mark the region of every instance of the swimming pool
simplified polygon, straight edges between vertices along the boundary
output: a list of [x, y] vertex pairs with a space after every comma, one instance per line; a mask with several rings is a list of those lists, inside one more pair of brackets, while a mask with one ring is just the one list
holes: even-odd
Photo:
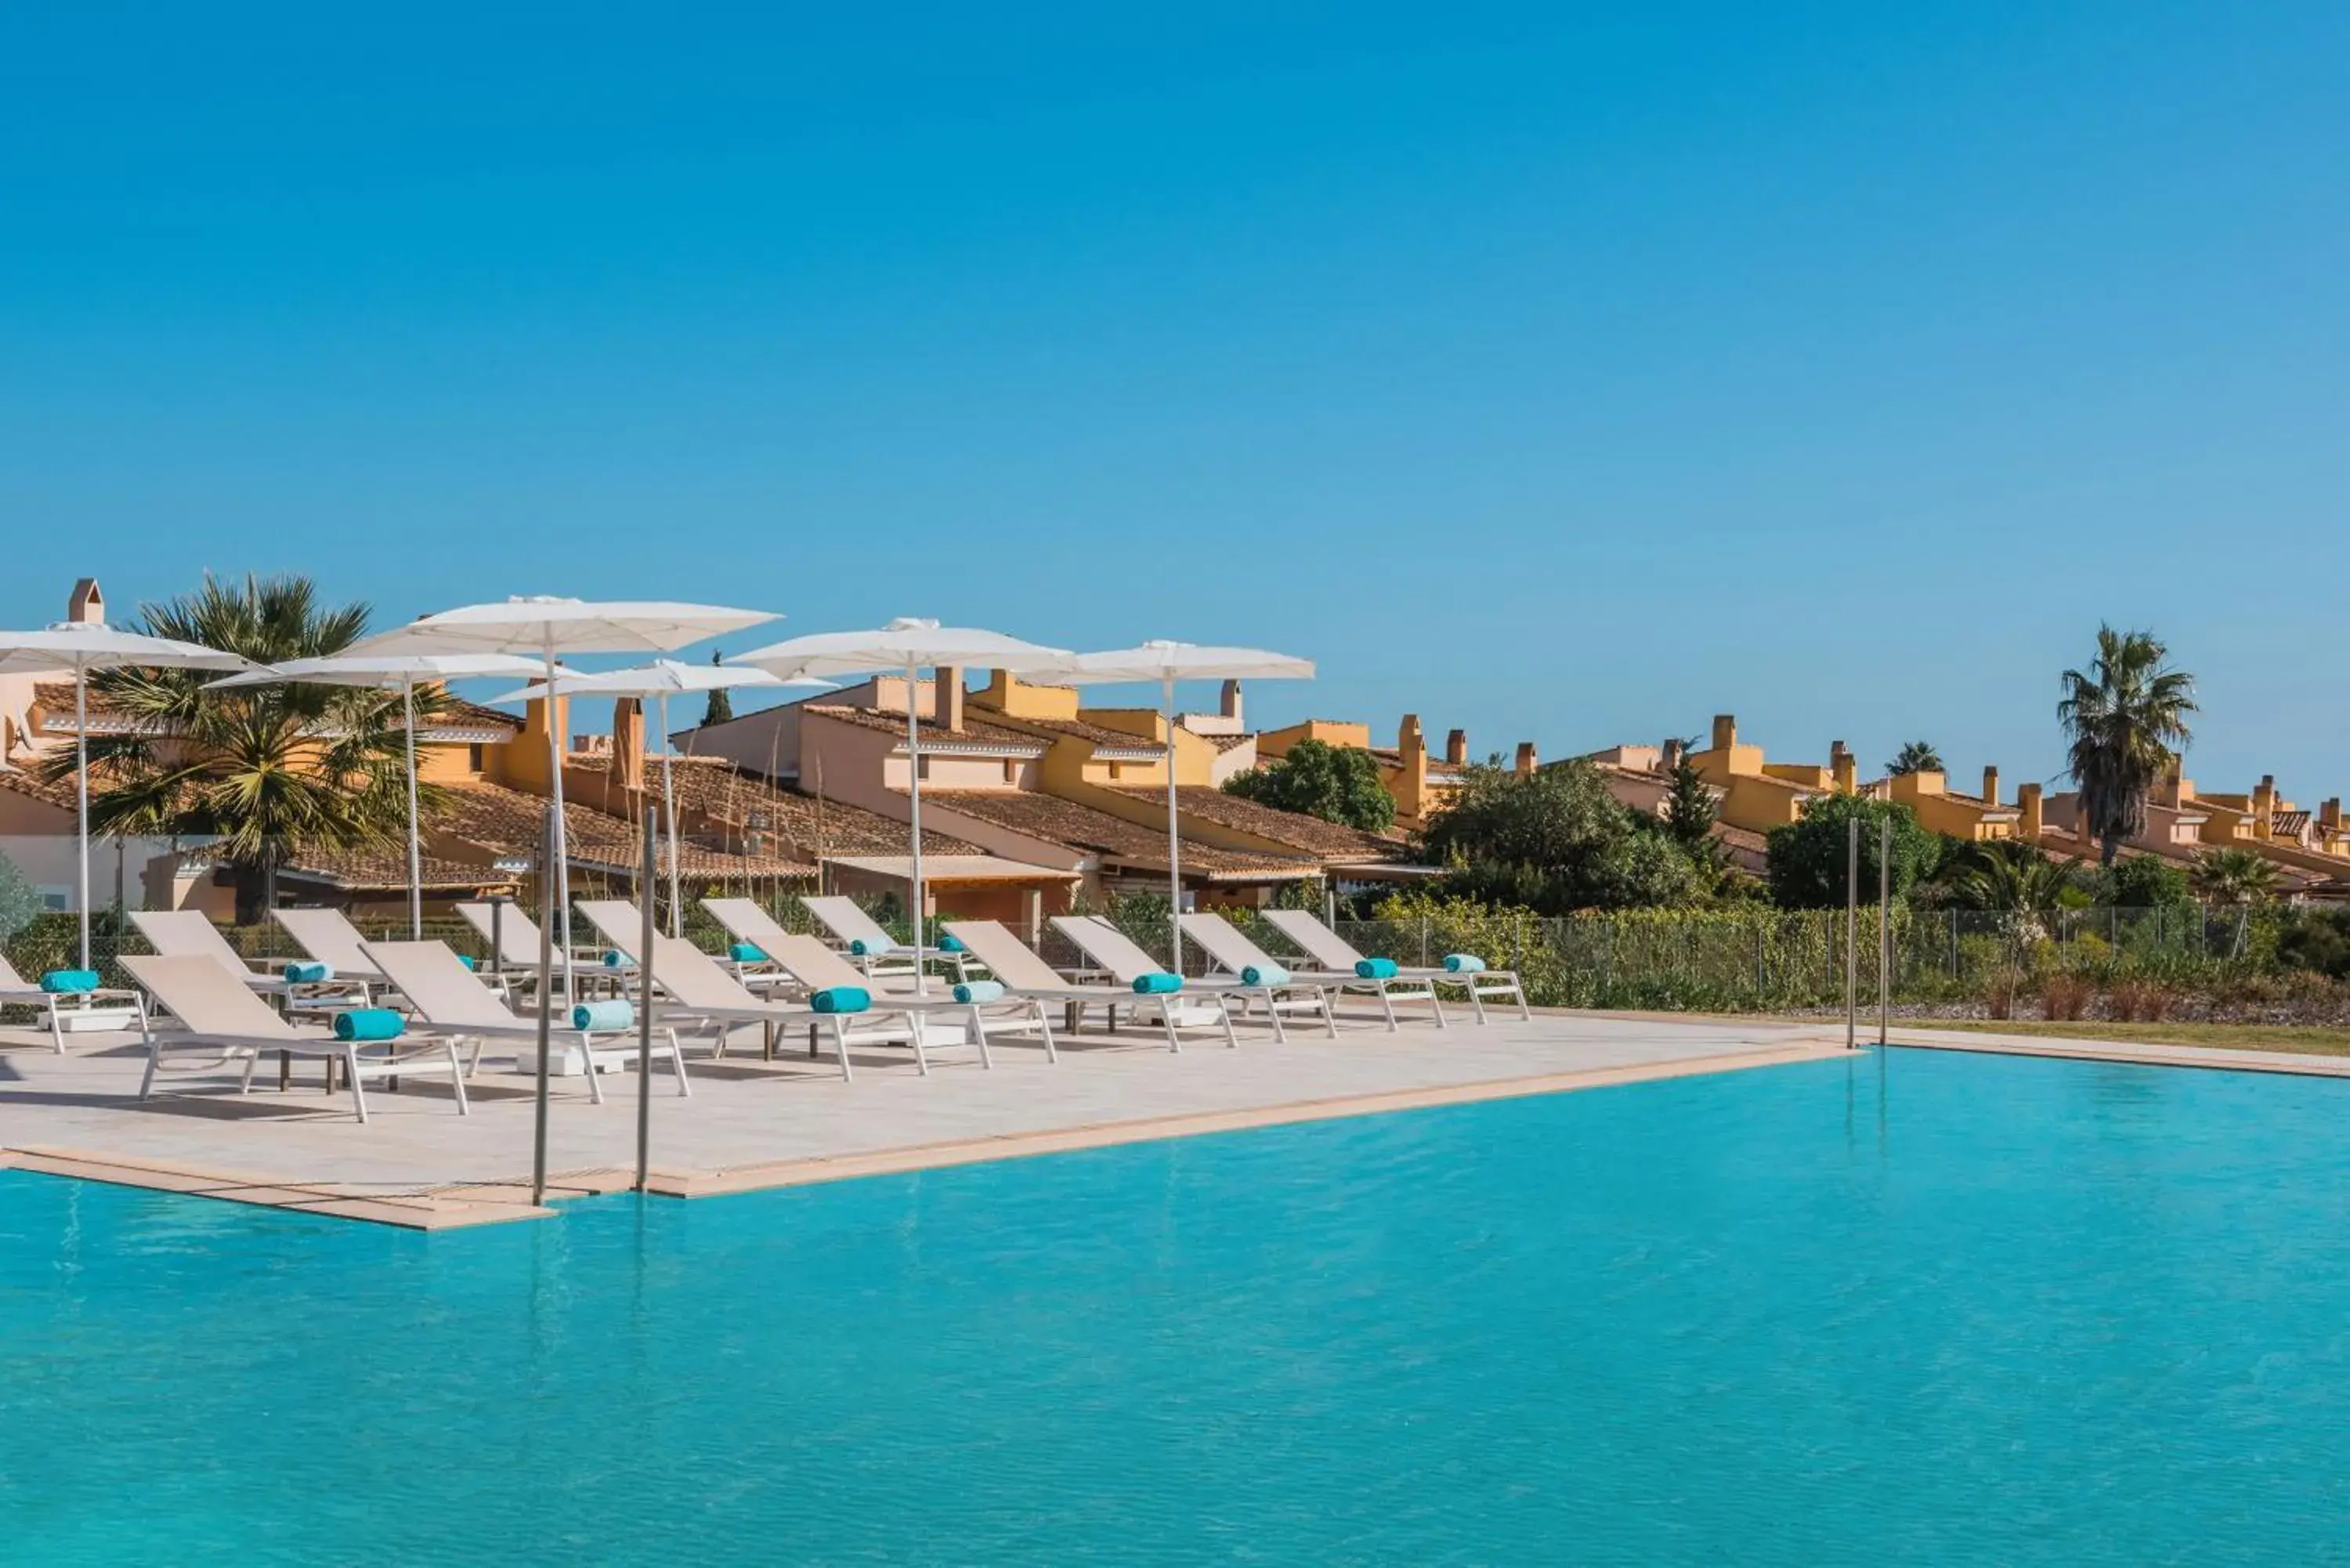
[[686, 1204], [606, 1199], [547, 1222], [427, 1236], [0, 1171], [0, 1555], [12, 1563], [2086, 1563], [2349, 1562], [2350, 1083], [1895, 1051], [1876, 1056], [1058, 1156]]

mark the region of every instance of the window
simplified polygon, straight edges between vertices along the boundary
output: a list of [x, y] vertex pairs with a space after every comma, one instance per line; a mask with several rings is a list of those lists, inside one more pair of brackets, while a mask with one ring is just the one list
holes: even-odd
[[485, 747], [480, 743], [474, 743], [468, 746], [468, 766], [471, 771], [477, 774], [484, 771]]
[[41, 906], [46, 911], [59, 912], [69, 910], [72, 907], [72, 889], [65, 887], [44, 886], [38, 891]]

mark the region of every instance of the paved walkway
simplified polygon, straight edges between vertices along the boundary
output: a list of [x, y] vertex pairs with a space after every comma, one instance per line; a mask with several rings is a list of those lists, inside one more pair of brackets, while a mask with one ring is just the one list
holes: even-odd
[[[1201, 1040], [1170, 1055], [1159, 1036], [1138, 1033], [1066, 1041], [1057, 1064], [1031, 1044], [1001, 1042], [990, 1071], [968, 1049], [939, 1053], [927, 1078], [901, 1053], [873, 1046], [857, 1054], [854, 1083], [799, 1054], [764, 1063], [751, 1030], [723, 1063], [691, 1055], [692, 1097], [680, 1099], [665, 1069], [653, 1075], [652, 1142], [655, 1189], [685, 1197], [1143, 1139], [1815, 1058], [1841, 1048], [1818, 1026], [1731, 1021], [1670, 1021], [1541, 1012], [1531, 1020], [1411, 1027], [1390, 1035], [1371, 1016], [1344, 1016], [1336, 1041], [1294, 1027], [1287, 1044], [1244, 1026], [1239, 1051]], [[445, 1080], [411, 1079], [400, 1094], [369, 1088], [370, 1124], [356, 1124], [347, 1092], [327, 1096], [319, 1063], [298, 1063], [293, 1091], [277, 1092], [274, 1064], [264, 1065], [252, 1096], [238, 1097], [233, 1076], [175, 1075], [166, 1096], [135, 1098], [145, 1054], [134, 1036], [72, 1036], [68, 1055], [52, 1054], [45, 1033], [0, 1030], [0, 1160], [32, 1168], [428, 1228], [536, 1216], [525, 1189], [532, 1154], [532, 1085], [493, 1053], [472, 1085], [474, 1115], [457, 1116]], [[613, 1189], [634, 1169], [636, 1078], [607, 1075], [607, 1105], [590, 1105], [580, 1079], [556, 1079], [548, 1162], [561, 1193]]]

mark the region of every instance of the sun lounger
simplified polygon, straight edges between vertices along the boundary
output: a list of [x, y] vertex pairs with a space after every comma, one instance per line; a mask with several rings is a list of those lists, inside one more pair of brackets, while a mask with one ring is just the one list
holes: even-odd
[[1132, 991], [1138, 978], [1168, 973], [1157, 962], [1108, 922], [1096, 916], [1053, 916], [1052, 924], [1118, 986], [1132, 995], [1139, 1009], [1146, 1006], [1157, 1010], [1169, 1029], [1171, 1050], [1178, 1033], [1219, 1029], [1229, 1047], [1238, 1047], [1228, 1001], [1239, 983], [1214, 980], [1181, 982], [1186, 989], [1170, 993], [1149, 994]]
[[911, 975], [923, 961], [943, 959], [956, 961], [958, 981], [967, 977], [958, 955], [949, 950], [922, 948], [898, 940], [851, 898], [842, 896], [803, 897], [800, 903], [837, 938], [858, 968], [870, 976]]
[[340, 910], [324, 908], [306, 909], [277, 909], [270, 911], [271, 917], [286, 931], [311, 960], [328, 964], [338, 978], [374, 982], [383, 978], [360, 950], [363, 937]]
[[[1284, 1011], [1320, 1014], [1332, 1038], [1337, 1033], [1328, 992], [1329, 975], [1292, 971], [1262, 951], [1247, 936], [1221, 916], [1207, 911], [1181, 915], [1180, 929], [1222, 971], [1241, 982], [1241, 992], [1246, 999], [1265, 1001], [1277, 1041], [1284, 1040], [1282, 1017]], [[1276, 971], [1287, 974], [1286, 981], [1250, 981], [1248, 971], [1253, 968], [1261, 973]]]
[[[538, 964], [541, 932], [536, 921], [518, 905], [509, 902], [495, 909], [486, 901], [466, 901], [454, 904], [455, 912], [493, 945], [497, 969], [518, 974], [534, 974]], [[593, 968], [599, 964], [600, 950], [574, 947], [570, 957], [575, 969]], [[560, 971], [566, 956], [559, 945], [552, 950], [556, 968]]]
[[[910, 1044], [920, 1073], [929, 1074], [929, 1020], [935, 1012], [965, 1008], [946, 992], [920, 1001], [904, 995], [873, 992], [862, 975], [848, 970], [850, 984], [871, 996], [872, 1006], [858, 1012], [820, 1012], [807, 1003], [778, 1001], [754, 994], [714, 960], [684, 940], [656, 936], [653, 969], [656, 979], [682, 1012], [709, 1023], [716, 1033], [718, 1052], [723, 1054], [725, 1029], [735, 1023], [757, 1023], [769, 1027], [803, 1023], [830, 1034], [843, 1079], [854, 1078], [847, 1048], [850, 1044]], [[974, 1031], [983, 1064], [992, 1068], [984, 1033]]]
[[1376, 992], [1381, 1003], [1389, 1033], [1399, 1031], [1395, 1002], [1425, 1002], [1430, 1005], [1439, 1028], [1450, 1027], [1434, 986], [1423, 981], [1399, 979], [1383, 981], [1364, 978], [1352, 968], [1342, 970], [1319, 966], [1292, 965], [1265, 952], [1253, 940], [1228, 920], [1212, 914], [1198, 913], [1182, 916], [1183, 929], [1221, 967], [1232, 970], [1269, 963], [1290, 969], [1294, 980], [1314, 982], [1340, 992], [1361, 991]]
[[[1180, 1051], [1180, 1034], [1195, 1027], [1180, 1017], [1177, 1010], [1149, 1005], [1155, 999], [1137, 995], [1128, 985], [1083, 983], [1067, 980], [1001, 923], [990, 920], [947, 921], [943, 929], [964, 944], [972, 955], [1006, 988], [1006, 995], [1067, 1007], [1072, 1033], [1080, 1027], [1086, 1008], [1103, 1007], [1109, 1028], [1115, 1031], [1118, 1008], [1132, 1008], [1139, 1018], [1154, 1012], [1166, 1030], [1170, 1051]], [[1219, 1002], [1219, 1016], [1227, 1044], [1237, 1044]]]
[[[1383, 999], [1406, 999], [1413, 994], [1408, 988], [1416, 985], [1458, 987], [1468, 993], [1479, 1023], [1486, 1023], [1485, 1000], [1491, 997], [1515, 1000], [1523, 1018], [1531, 1018], [1520, 978], [1514, 971], [1492, 969], [1457, 972], [1447, 969], [1399, 966], [1397, 975], [1383, 979], [1359, 978], [1345, 989], [1378, 989]], [[1328, 970], [1357, 973], [1366, 957], [1312, 913], [1301, 910], [1265, 910], [1263, 917], [1315, 961]]]
[[229, 943], [211, 919], [199, 910], [132, 910], [129, 918], [161, 957], [200, 957], [216, 963], [254, 991], [280, 997], [290, 1011], [331, 1011], [345, 1006], [366, 1005], [369, 995], [365, 978], [338, 976], [323, 982], [291, 982], [279, 971], [256, 971]]
[[137, 1015], [142, 1033], [147, 1030], [143, 994], [136, 990], [99, 988], [85, 992], [57, 992], [44, 990], [39, 984], [26, 981], [8, 961], [4, 953], [0, 955], [0, 1005], [16, 1005], [42, 1011], [57, 1054], [67, 1052], [63, 1038], [68, 1020], [77, 1012], [111, 1012], [127, 1003]]
[[217, 1056], [219, 1066], [244, 1057], [239, 1094], [248, 1093], [254, 1069], [265, 1051], [323, 1058], [344, 1064], [358, 1120], [369, 1121], [362, 1079], [433, 1074], [443, 1068], [432, 1056], [444, 1057], [459, 1114], [469, 1114], [463, 1067], [453, 1040], [436, 1035], [402, 1050], [400, 1042], [364, 1044], [299, 1029], [272, 1009], [233, 972], [210, 956], [133, 956], [121, 961], [159, 1007], [185, 1026], [185, 1033], [148, 1029], [149, 1060], [140, 1093], [141, 1101], [151, 1097], [166, 1053], [192, 1046]]
[[[366, 942], [366, 955], [409, 1003], [422, 1030], [473, 1047], [467, 1064], [468, 1076], [477, 1067], [482, 1049], [491, 1039], [536, 1047], [538, 1025], [536, 1017], [518, 1014], [443, 942], [430, 940], [419, 942]], [[578, 1050], [592, 1101], [600, 1104], [605, 1099], [597, 1075], [599, 1065], [634, 1062], [639, 1029], [597, 1031], [579, 1029], [571, 1023], [569, 1008], [558, 1008], [550, 1019], [549, 1050]], [[691, 1093], [675, 1029], [656, 1019], [656, 1037], [666, 1042], [666, 1053], [682, 1097]]]

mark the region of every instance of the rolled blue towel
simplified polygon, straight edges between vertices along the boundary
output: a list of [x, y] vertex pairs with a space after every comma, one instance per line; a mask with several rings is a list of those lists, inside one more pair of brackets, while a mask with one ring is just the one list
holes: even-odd
[[951, 992], [958, 1002], [970, 1003], [984, 1003], [1001, 1000], [1005, 992], [1004, 985], [993, 981], [980, 981], [956, 984]]
[[1184, 979], [1180, 975], [1165, 971], [1156, 971], [1137, 976], [1130, 987], [1135, 993], [1148, 995], [1175, 993], [1182, 988]]
[[601, 955], [602, 965], [608, 968], [617, 968], [625, 967], [628, 961], [624, 955], [616, 949], [606, 949]]
[[744, 941], [735, 941], [731, 944], [729, 953], [731, 961], [739, 964], [757, 963], [766, 961], [768, 955], [754, 944]]
[[295, 961], [283, 965], [281, 974], [283, 979], [291, 983], [320, 983], [332, 980], [334, 973], [332, 966], [322, 961]]
[[1396, 978], [1400, 969], [1394, 960], [1384, 958], [1367, 958], [1357, 961], [1354, 970], [1359, 978], [1376, 980], [1384, 980]]
[[849, 943], [849, 950], [852, 955], [861, 957], [879, 957], [895, 950], [898, 943], [887, 937], [874, 940], [856, 939]]
[[1486, 961], [1480, 956], [1463, 953], [1447, 954], [1442, 961], [1444, 969], [1450, 972], [1461, 973], [1472, 973], [1483, 971], [1487, 967]]
[[937, 944], [940, 950], [951, 953], [960, 953], [967, 950], [965, 945], [961, 940], [951, 933], [945, 933], [941, 936]]
[[338, 1012], [334, 1018], [333, 1032], [338, 1040], [347, 1042], [386, 1042], [400, 1037], [407, 1021], [398, 1011], [383, 1008], [354, 1008]]
[[456, 956], [459, 961], [469, 971], [479, 971], [479, 961], [473, 956], [461, 954]]
[[100, 987], [101, 975], [94, 970], [61, 970], [46, 972], [39, 982], [41, 991], [53, 994], [78, 994], [92, 992]]
[[585, 1031], [620, 1031], [632, 1027], [636, 1021], [636, 1011], [631, 1002], [624, 998], [601, 1000], [574, 1004], [570, 1012], [572, 1027]]
[[1288, 985], [1292, 978], [1289, 971], [1278, 964], [1269, 963], [1262, 965], [1248, 965], [1242, 970], [1243, 983], [1253, 987], [1279, 988]]
[[826, 1014], [840, 1014], [860, 1012], [868, 1010], [871, 1004], [870, 993], [865, 988], [850, 986], [836, 986], [816, 991], [810, 997], [810, 1006], [815, 1012]]

